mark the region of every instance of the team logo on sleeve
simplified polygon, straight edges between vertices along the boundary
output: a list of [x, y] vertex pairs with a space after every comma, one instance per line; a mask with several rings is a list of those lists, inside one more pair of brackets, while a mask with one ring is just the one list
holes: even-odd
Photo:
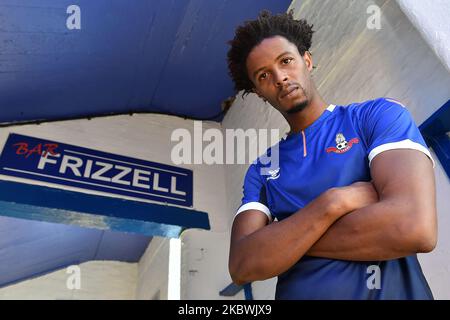
[[338, 133], [335, 140], [336, 142], [336, 147], [330, 147], [326, 149], [327, 154], [328, 153], [332, 152], [340, 154], [340, 153], [344, 153], [351, 149], [353, 145], [354, 144], [359, 143], [359, 139], [358, 138], [354, 138], [349, 141], [347, 141], [345, 137], [342, 133]]
[[280, 174], [280, 168], [278, 168], [274, 170], [269, 170], [268, 172], [270, 176], [266, 178], [266, 181], [271, 180], [275, 180], [279, 178]]

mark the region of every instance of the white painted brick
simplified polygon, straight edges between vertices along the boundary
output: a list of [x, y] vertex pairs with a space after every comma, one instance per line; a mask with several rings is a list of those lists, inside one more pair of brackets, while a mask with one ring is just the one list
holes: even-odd
[[137, 285], [136, 298], [140, 300], [149, 300], [153, 298], [158, 291], [160, 291], [160, 299], [163, 300], [167, 299], [167, 290], [169, 271], [169, 263], [168, 259], [169, 255], [169, 243], [170, 239], [158, 237], [153, 237], [146, 251], [140, 260], [138, 267], [138, 281]]
[[135, 291], [137, 276], [137, 263], [126, 263], [114, 261], [90, 261], [79, 265], [81, 277], [81, 288], [72, 290], [67, 288], [67, 280], [71, 274], [66, 273], [66, 268], [53, 272], [49, 274], [0, 289], [0, 299], [49, 300], [80, 300], [103, 299], [108, 300], [115, 299], [126, 300], [135, 298]]

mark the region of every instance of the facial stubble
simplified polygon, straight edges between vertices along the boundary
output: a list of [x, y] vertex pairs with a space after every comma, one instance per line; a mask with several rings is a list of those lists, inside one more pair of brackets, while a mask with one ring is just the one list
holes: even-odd
[[308, 99], [306, 98], [307, 96], [305, 91], [303, 87], [299, 85], [299, 91], [300, 89], [305, 97], [305, 100], [295, 105], [290, 109], [287, 112], [287, 114], [294, 114], [302, 111], [306, 108], [309, 103]]

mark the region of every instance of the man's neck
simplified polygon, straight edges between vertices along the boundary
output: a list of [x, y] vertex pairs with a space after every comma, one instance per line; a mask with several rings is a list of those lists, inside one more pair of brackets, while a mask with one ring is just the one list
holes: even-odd
[[317, 120], [322, 114], [326, 109], [328, 105], [320, 96], [316, 96], [316, 98], [310, 101], [310, 102], [305, 108], [305, 109], [297, 113], [287, 115], [286, 118], [291, 128], [290, 133], [297, 133], [304, 130]]

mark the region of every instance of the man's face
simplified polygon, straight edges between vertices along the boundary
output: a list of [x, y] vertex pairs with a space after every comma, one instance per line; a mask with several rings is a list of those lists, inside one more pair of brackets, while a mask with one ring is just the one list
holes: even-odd
[[295, 113], [304, 109], [310, 103], [312, 92], [312, 88], [310, 76], [310, 72], [312, 69], [312, 60], [309, 53], [305, 53], [303, 57], [299, 53], [296, 45], [290, 42], [285, 38], [281, 36], [276, 36], [263, 40], [258, 46], [254, 47], [248, 56], [246, 63], [248, 75], [254, 85], [254, 90], [260, 97], [264, 98], [268, 101], [278, 110], [285, 115]]

